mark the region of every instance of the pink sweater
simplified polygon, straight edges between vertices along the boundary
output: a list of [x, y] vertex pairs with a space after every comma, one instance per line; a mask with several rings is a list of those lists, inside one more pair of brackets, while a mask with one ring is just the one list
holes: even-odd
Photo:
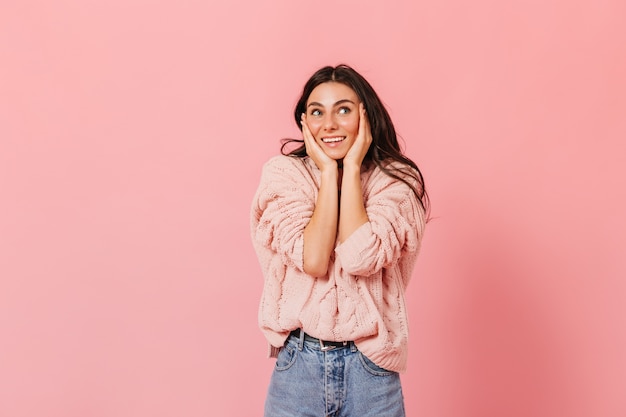
[[259, 325], [272, 348], [272, 356], [283, 345], [291, 330], [303, 328], [306, 333], [323, 340], [354, 341], [359, 350], [380, 367], [399, 372], [406, 370], [408, 343], [408, 320], [405, 302], [405, 291], [413, 270], [425, 224], [424, 213], [414, 194], [407, 185], [386, 175], [377, 167], [361, 173], [364, 201], [369, 220], [334, 249], [326, 276], [317, 278], [303, 272], [303, 232], [313, 213], [320, 182], [320, 172], [311, 160], [285, 156], [275, 156], [265, 164], [251, 210], [251, 235], [265, 280], [259, 311]]

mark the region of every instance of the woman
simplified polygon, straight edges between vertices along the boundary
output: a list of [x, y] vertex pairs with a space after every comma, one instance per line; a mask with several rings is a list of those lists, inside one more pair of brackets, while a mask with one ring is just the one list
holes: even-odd
[[[251, 211], [251, 234], [265, 280], [259, 312], [260, 326], [270, 345], [270, 356], [277, 358], [265, 405], [265, 415], [269, 417], [292, 416], [405, 416], [399, 373], [405, 370], [407, 358], [408, 323], [404, 295], [419, 250], [428, 210], [428, 201], [422, 176], [415, 163], [401, 153], [394, 127], [387, 111], [370, 84], [351, 67], [340, 65], [320, 69], [309, 79], [295, 108], [295, 118], [302, 132], [303, 140], [288, 140], [283, 143], [281, 154], [266, 162]], [[303, 144], [286, 155], [284, 146], [294, 141]]]

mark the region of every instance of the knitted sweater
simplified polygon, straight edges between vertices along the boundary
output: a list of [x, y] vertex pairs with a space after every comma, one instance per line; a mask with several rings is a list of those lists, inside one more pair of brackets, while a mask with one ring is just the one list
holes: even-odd
[[361, 352], [380, 367], [400, 373], [406, 369], [408, 346], [408, 320], [405, 302], [405, 291], [413, 270], [425, 225], [424, 213], [414, 194], [406, 184], [387, 175], [376, 167], [361, 172], [364, 202], [369, 221], [358, 228], [342, 243], [337, 242], [326, 276], [314, 278], [303, 271], [303, 232], [313, 214], [322, 174], [310, 158], [280, 156], [272, 157], [264, 166], [259, 186], [254, 198], [251, 211], [251, 228], [252, 240], [264, 277], [264, 286], [259, 309], [259, 325], [271, 347], [272, 356], [276, 354], [292, 330], [301, 328], [307, 333], [322, 340], [353, 341]]

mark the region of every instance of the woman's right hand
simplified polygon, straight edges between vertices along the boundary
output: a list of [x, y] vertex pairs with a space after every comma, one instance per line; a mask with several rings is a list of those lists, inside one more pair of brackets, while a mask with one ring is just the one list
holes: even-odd
[[303, 136], [307, 154], [322, 172], [328, 169], [337, 169], [338, 167], [337, 161], [329, 157], [323, 150], [315, 140], [306, 122], [306, 115], [303, 113], [301, 117], [301, 123]]

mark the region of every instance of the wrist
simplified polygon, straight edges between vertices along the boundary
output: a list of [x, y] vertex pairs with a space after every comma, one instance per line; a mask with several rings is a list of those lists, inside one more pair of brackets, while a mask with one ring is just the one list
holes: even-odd
[[343, 168], [343, 174], [350, 173], [360, 173], [361, 167], [361, 165], [353, 162], [345, 161], [344, 159]]
[[339, 169], [337, 163], [333, 161], [332, 163], [325, 165], [321, 167], [320, 168], [322, 178], [336, 179], [338, 177]]

